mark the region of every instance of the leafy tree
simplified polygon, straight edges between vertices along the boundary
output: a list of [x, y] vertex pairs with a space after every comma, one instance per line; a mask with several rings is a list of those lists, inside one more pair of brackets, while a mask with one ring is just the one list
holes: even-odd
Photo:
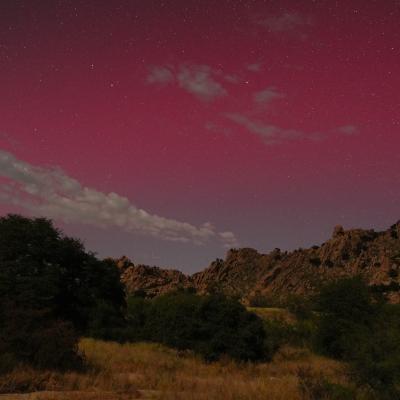
[[[30, 219], [17, 215], [10, 215], [0, 218], [0, 349], [5, 354], [12, 354], [17, 361], [28, 362], [38, 366], [46, 364], [51, 368], [55, 362], [59, 367], [70, 365], [76, 357], [77, 331], [84, 333], [88, 331], [89, 326], [93, 327], [92, 319], [98, 317], [99, 304], [106, 305], [110, 313], [121, 320], [124, 303], [124, 293], [116, 266], [110, 261], [100, 261], [91, 253], [87, 253], [79, 240], [67, 237], [54, 227], [50, 220], [43, 218]], [[58, 354], [64, 354], [63, 358], [57, 358], [50, 349], [59, 348]], [[59, 346], [66, 345], [63, 349]], [[51, 357], [55, 360], [52, 364]]]
[[85, 330], [90, 320], [92, 311], [96, 308], [99, 301], [105, 302], [114, 308], [116, 313], [124, 306], [124, 291], [120, 282], [118, 270], [112, 261], [108, 260], [100, 261], [91, 253], [87, 253], [79, 240], [64, 236], [61, 232], [54, 227], [51, 221], [43, 218], [30, 219], [16, 215], [10, 215], [0, 219], [0, 298], [7, 298], [27, 304], [50, 308], [57, 317], [73, 322], [74, 326], [81, 331]]

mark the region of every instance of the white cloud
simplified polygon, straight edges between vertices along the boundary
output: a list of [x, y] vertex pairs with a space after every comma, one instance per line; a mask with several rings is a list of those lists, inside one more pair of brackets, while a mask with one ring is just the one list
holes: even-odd
[[246, 69], [252, 72], [260, 72], [261, 70], [262, 64], [260, 63], [255, 63], [247, 65]]
[[354, 135], [358, 133], [358, 127], [354, 125], [345, 125], [340, 127], [336, 130], [340, 133], [342, 133], [346, 135]]
[[297, 139], [303, 136], [303, 133], [299, 131], [290, 129], [284, 129], [274, 125], [264, 123], [264, 122], [253, 120], [244, 115], [232, 113], [228, 113], [224, 115], [232, 121], [242, 126], [252, 133], [259, 135], [263, 140], [267, 144], [273, 144], [281, 142], [290, 140]]
[[[161, 67], [152, 67], [148, 76], [147, 77], [147, 82], [155, 84], [163, 84], [176, 83], [178, 87], [193, 95], [203, 101], [210, 101], [215, 99], [215, 98], [227, 95], [226, 89], [214, 77], [220, 73], [212, 70], [208, 65], [181, 65], [177, 71], [171, 68]], [[222, 77], [229, 82], [237, 78], [233, 77], [235, 76], [227, 75]]]
[[339, 134], [352, 135], [358, 133], [358, 128], [354, 125], [346, 125], [325, 131], [309, 132], [293, 129], [287, 129], [260, 121], [252, 119], [243, 114], [235, 113], [225, 113], [225, 117], [237, 124], [242, 126], [248, 131], [261, 137], [265, 144], [273, 144], [286, 142], [292, 140], [309, 139], [307, 140], [318, 141], [326, 139], [330, 136]]
[[117, 227], [125, 231], [172, 241], [202, 244], [212, 240], [220, 241], [224, 246], [236, 241], [234, 234], [230, 232], [219, 233], [213, 225], [209, 223], [198, 226], [148, 213], [144, 210], [138, 208], [126, 198], [115, 193], [103, 193], [92, 188], [82, 186], [78, 181], [66, 175], [62, 170], [46, 168], [35, 166], [16, 158], [13, 154], [0, 150], [0, 176], [6, 178], [7, 183], [0, 186], [0, 200], [25, 208], [35, 215], [39, 215], [67, 222], [73, 222], [102, 227]]
[[166, 84], [171, 82], [174, 81], [174, 77], [173, 73], [169, 69], [165, 67], [156, 66], [151, 68], [149, 74], [147, 78], [147, 82], [149, 83], [153, 83]]
[[254, 94], [254, 101], [259, 104], [265, 104], [270, 102], [275, 99], [284, 98], [285, 96], [284, 94], [277, 91], [275, 87], [269, 87], [265, 89]]
[[222, 85], [213, 79], [211, 68], [207, 66], [203, 66], [194, 66], [190, 67], [182, 66], [177, 76], [179, 86], [188, 92], [203, 100], [207, 101], [212, 100], [216, 97], [223, 96], [227, 94], [226, 90], [222, 86]]
[[228, 232], [223, 232], [219, 233], [220, 238], [221, 238], [224, 243], [224, 247], [227, 248], [234, 248], [238, 246], [239, 245], [235, 235], [231, 232], [226, 231]]
[[240, 78], [238, 76], [231, 74], [225, 74], [227, 75], [223, 75], [223, 79], [227, 82], [228, 82], [232, 84], [238, 84], [240, 82]]

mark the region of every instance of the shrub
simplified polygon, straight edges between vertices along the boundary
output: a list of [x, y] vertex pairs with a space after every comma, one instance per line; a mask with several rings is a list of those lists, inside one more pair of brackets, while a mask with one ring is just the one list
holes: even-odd
[[100, 300], [92, 310], [87, 330], [87, 335], [94, 338], [105, 340], [124, 341], [124, 334], [125, 322], [124, 315], [117, 309], [108, 303]]
[[373, 302], [373, 298], [369, 288], [361, 277], [354, 277], [352, 278], [347, 278], [328, 284], [321, 289], [316, 300], [317, 309], [326, 315], [332, 315], [338, 318], [351, 321], [358, 321], [364, 323], [371, 321], [378, 311], [376, 306]]
[[6, 306], [1, 315], [6, 319], [1, 323], [0, 336], [0, 371], [4, 373], [13, 369], [20, 364], [28, 364], [43, 369], [63, 369], [61, 370], [80, 368], [83, 364], [83, 357], [79, 354], [78, 347], [78, 337], [71, 323], [51, 318], [46, 310], [33, 309], [25, 306], [21, 307], [12, 302], [2, 303]]
[[164, 295], [150, 300], [139, 298], [129, 298], [127, 318], [129, 332], [132, 340], [148, 340], [161, 343], [182, 350], [192, 350], [201, 355], [208, 361], [215, 361], [223, 355], [227, 355], [236, 360], [258, 360], [272, 355], [264, 348], [265, 333], [262, 320], [254, 314], [247, 311], [245, 307], [236, 300], [214, 295], [200, 296], [184, 291]]
[[289, 295], [286, 299], [286, 308], [300, 320], [310, 319], [312, 316], [312, 305], [310, 299], [303, 296], [297, 295]]
[[381, 298], [374, 298], [371, 289], [358, 277], [340, 280], [323, 288], [320, 293], [317, 302], [320, 314], [317, 326], [316, 339], [317, 348], [325, 354], [350, 362], [355, 376], [360, 383], [370, 386], [380, 399], [400, 398], [400, 312], [398, 308], [383, 303]]
[[307, 347], [311, 348], [313, 344], [313, 339], [315, 335], [315, 323], [313, 319], [308, 319], [300, 320], [294, 323], [290, 323], [276, 319], [264, 319], [264, 326], [266, 333], [266, 337], [265, 341], [267, 349], [272, 349], [269, 354], [274, 354], [274, 352], [284, 345], [289, 345], [302, 348]]

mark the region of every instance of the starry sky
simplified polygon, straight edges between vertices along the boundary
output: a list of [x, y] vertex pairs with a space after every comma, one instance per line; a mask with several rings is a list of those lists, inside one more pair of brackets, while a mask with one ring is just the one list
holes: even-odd
[[103, 256], [129, 256], [136, 262], [174, 267], [190, 273], [202, 269], [215, 257], [223, 257], [228, 248], [250, 246], [266, 252], [276, 247], [288, 250], [320, 243], [330, 236], [334, 225], [383, 229], [400, 219], [400, 2], [396, 0], [289, 1], [237, 0], [118, 0], [112, 1], [93, 0], [1, 0], [0, 5], [0, 215], [12, 212], [52, 218], [67, 234], [82, 238], [87, 248]]

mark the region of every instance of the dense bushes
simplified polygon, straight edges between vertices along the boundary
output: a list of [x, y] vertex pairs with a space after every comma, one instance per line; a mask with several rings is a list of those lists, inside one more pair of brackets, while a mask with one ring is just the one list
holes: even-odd
[[28, 364], [41, 368], [50, 368], [67, 369], [76, 368], [82, 366], [83, 359], [78, 351], [78, 337], [73, 327], [72, 323], [63, 321], [51, 316], [47, 310], [18, 305], [14, 302], [10, 302], [2, 303], [1, 317], [2, 319], [0, 335], [0, 372], [6, 372], [21, 363]]
[[[363, 388], [362, 393], [370, 393], [369, 399], [400, 399], [400, 305], [389, 305], [378, 291], [373, 287], [368, 286], [359, 276], [338, 280], [323, 287], [313, 299], [303, 299], [297, 296], [287, 298], [285, 307], [297, 317], [295, 323], [269, 319], [264, 322], [267, 333], [266, 343], [270, 342], [274, 345], [285, 344], [296, 346], [307, 346], [324, 355], [347, 362], [350, 367], [352, 383]], [[356, 398], [351, 395], [352, 389], [332, 385], [321, 377], [304, 377], [300, 380], [309, 398]]]
[[316, 301], [317, 309], [320, 313], [320, 317], [318, 321], [318, 326], [317, 343], [320, 349], [328, 355], [337, 358], [348, 358], [366, 334], [371, 330], [379, 312], [377, 303], [373, 303], [369, 289], [360, 278], [351, 278], [338, 281], [326, 286], [322, 289]]
[[85, 333], [97, 323], [98, 327], [99, 304], [107, 307], [108, 312], [116, 318], [122, 319], [122, 309], [124, 305], [124, 294], [116, 266], [111, 262], [98, 260], [93, 254], [85, 252], [83, 245], [80, 241], [65, 236], [52, 225], [51, 221], [43, 218], [31, 219], [15, 215], [0, 218], [0, 355], [0, 370], [21, 362], [40, 367], [70, 368], [80, 360], [77, 350], [78, 333]]
[[371, 290], [361, 279], [356, 277], [338, 281], [324, 287], [317, 298], [317, 307], [319, 314], [316, 331], [316, 345], [318, 350], [330, 356], [349, 362], [358, 381], [371, 387], [378, 399], [387, 399], [400, 398], [400, 310], [398, 306], [384, 304], [383, 299], [374, 297]]
[[128, 301], [128, 310], [127, 317], [131, 338], [137, 340], [149, 340], [161, 343], [182, 350], [192, 350], [201, 355], [208, 361], [216, 360], [225, 354], [236, 360], [258, 360], [272, 356], [274, 350], [273, 346], [265, 346], [265, 333], [262, 320], [254, 314], [247, 311], [245, 307], [235, 300], [217, 296], [197, 296], [196, 294], [180, 291], [149, 300], [138, 297], [131, 297]]

